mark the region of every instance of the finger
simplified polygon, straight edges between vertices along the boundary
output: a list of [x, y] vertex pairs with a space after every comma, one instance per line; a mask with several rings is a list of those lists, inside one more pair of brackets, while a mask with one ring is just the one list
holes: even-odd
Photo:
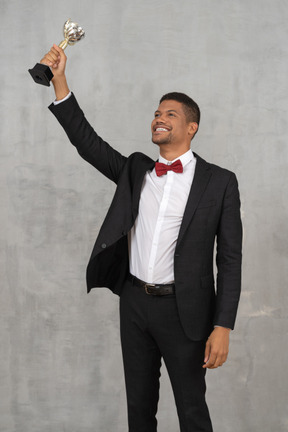
[[55, 44], [54, 43], [52, 48], [56, 50], [55, 51], [59, 53], [61, 56], [62, 52], [64, 55], [64, 50], [57, 45]]
[[57, 58], [56, 60], [49, 54], [51, 53], [47, 53], [40, 62], [40, 63], [48, 65], [48, 66], [52, 66], [54, 64], [58, 64]]
[[59, 55], [57, 51], [53, 49], [51, 49], [47, 55], [48, 57], [49, 55], [49, 58], [53, 59], [54, 62], [57, 62], [58, 61], [60, 56]]
[[206, 343], [205, 350], [204, 359], [204, 363], [208, 363], [207, 362], [209, 358], [210, 352], [211, 347], [209, 339], [208, 340]]
[[40, 60], [40, 63], [48, 66], [52, 66], [52, 63], [46, 56], [44, 57]]
[[211, 352], [209, 359], [208, 364], [207, 362], [208, 366], [209, 367], [214, 367], [216, 362], [217, 356], [216, 354], [212, 353]]
[[55, 44], [53, 44], [53, 49], [58, 53], [58, 57], [59, 55], [61, 59], [65, 59], [66, 57], [66, 56], [63, 49], [58, 46]]
[[213, 369], [217, 368], [223, 365], [222, 364], [222, 363], [219, 357], [216, 357], [216, 359], [213, 365]]
[[54, 63], [59, 64], [61, 60], [60, 56], [57, 54], [58, 55], [54, 54], [51, 53], [49, 56], [51, 62], [52, 61]]
[[54, 43], [50, 50], [52, 52], [58, 56], [60, 55], [59, 50], [60, 48], [55, 44]]
[[227, 356], [226, 352], [225, 354], [219, 355], [216, 356], [216, 359], [214, 363], [213, 368], [217, 368], [220, 367], [226, 362], [228, 354]]
[[214, 368], [214, 365], [216, 361], [217, 356], [216, 355], [216, 354], [211, 352], [208, 360], [203, 367], [206, 368]]

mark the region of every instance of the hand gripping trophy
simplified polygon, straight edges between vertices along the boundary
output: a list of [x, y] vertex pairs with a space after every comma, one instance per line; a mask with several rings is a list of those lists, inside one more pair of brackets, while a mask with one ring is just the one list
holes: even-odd
[[[73, 45], [77, 42], [81, 40], [85, 35], [85, 33], [81, 27], [76, 23], [72, 22], [69, 18], [65, 23], [63, 28], [64, 40], [58, 46], [64, 50], [68, 45]], [[38, 63], [31, 69], [29, 69], [29, 72], [36, 83], [41, 84], [46, 86], [50, 86], [50, 81], [53, 77], [53, 74], [49, 66], [42, 64]]]

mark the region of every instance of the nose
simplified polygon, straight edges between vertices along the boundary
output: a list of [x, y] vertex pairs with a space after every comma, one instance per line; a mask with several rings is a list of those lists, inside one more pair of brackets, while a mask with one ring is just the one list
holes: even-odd
[[159, 114], [154, 120], [156, 124], [161, 124], [165, 123], [165, 119], [163, 115], [164, 114]]
[[157, 116], [157, 117], [153, 119], [151, 126], [152, 126], [152, 129], [156, 128], [158, 126], [162, 126], [164, 123], [160, 116]]

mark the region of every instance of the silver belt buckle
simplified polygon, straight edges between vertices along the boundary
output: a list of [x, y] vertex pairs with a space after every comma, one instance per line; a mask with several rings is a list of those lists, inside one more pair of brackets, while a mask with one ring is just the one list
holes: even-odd
[[150, 287], [154, 287], [157, 285], [153, 284], [145, 283], [145, 290], [146, 294], [150, 295], [152, 294], [148, 292], [147, 289]]

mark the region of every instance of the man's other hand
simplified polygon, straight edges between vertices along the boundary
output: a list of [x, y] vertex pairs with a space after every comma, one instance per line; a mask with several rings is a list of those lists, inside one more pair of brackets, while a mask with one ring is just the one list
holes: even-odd
[[208, 339], [206, 343], [204, 363], [203, 368], [213, 369], [223, 365], [226, 361], [228, 356], [229, 348], [229, 339], [230, 329], [222, 327], [215, 327]]

